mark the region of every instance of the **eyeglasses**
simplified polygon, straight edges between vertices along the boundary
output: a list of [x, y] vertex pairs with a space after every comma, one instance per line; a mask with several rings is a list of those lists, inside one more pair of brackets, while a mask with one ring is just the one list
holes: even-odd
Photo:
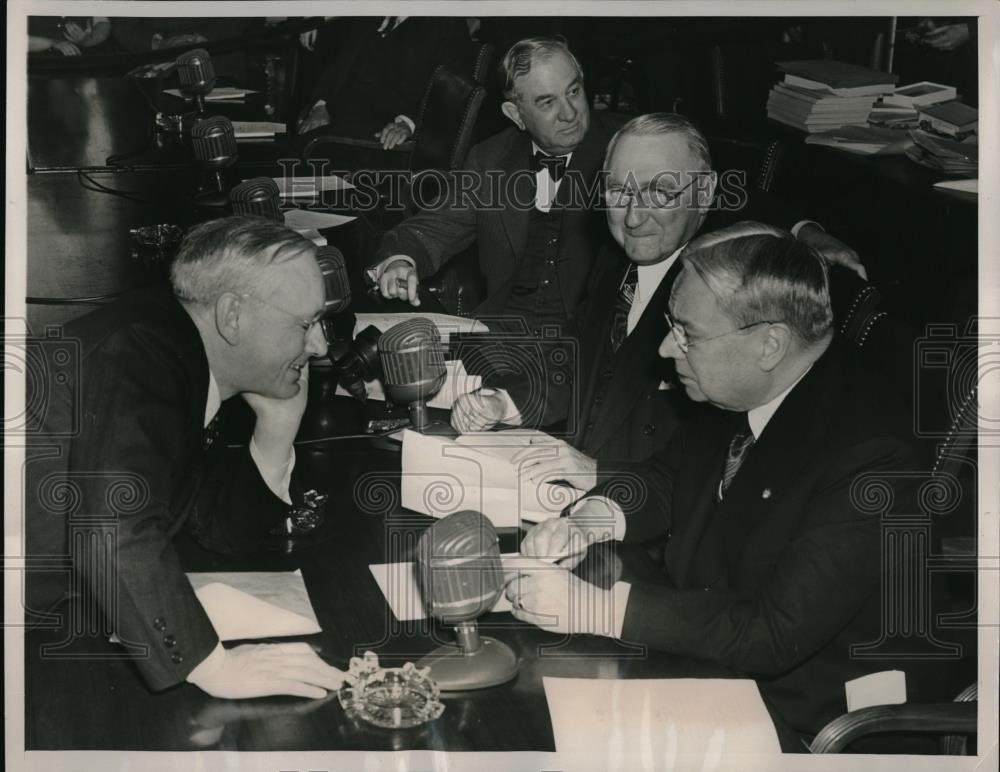
[[669, 331], [672, 335], [677, 346], [685, 356], [692, 346], [747, 331], [761, 325], [778, 323], [770, 320], [761, 320], [711, 337], [691, 339], [682, 326], [676, 323], [667, 311], [664, 315]]
[[698, 181], [699, 177], [695, 176], [688, 184], [676, 191], [670, 191], [655, 185], [650, 185], [640, 190], [632, 190], [622, 185], [609, 185], [605, 190], [604, 195], [607, 206], [614, 208], [624, 208], [638, 201], [643, 208], [662, 209], [670, 207], [684, 192]]
[[296, 325], [302, 329], [307, 336], [316, 325], [320, 325], [320, 330], [325, 334], [321, 324], [322, 316], [322, 312], [317, 313], [312, 319], [303, 319], [289, 311], [269, 302], [255, 293], [243, 293], [240, 297], [245, 297], [252, 298], [263, 305], [268, 307], [292, 319]]

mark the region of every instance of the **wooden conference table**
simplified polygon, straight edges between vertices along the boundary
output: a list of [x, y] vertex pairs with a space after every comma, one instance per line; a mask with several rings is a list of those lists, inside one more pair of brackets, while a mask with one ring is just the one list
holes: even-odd
[[[446, 696], [443, 716], [421, 727], [393, 731], [348, 720], [335, 695], [316, 701], [293, 698], [269, 698], [238, 702], [212, 698], [187, 683], [158, 694], [149, 693], [130, 662], [112, 658], [121, 649], [99, 637], [76, 639], [54, 657], [42, 657], [40, 647], [62, 637], [48, 631], [26, 633], [26, 748], [37, 750], [100, 749], [133, 750], [342, 750], [555, 751], [542, 677], [618, 678], [720, 675], [718, 667], [637, 649], [605, 638], [561, 636], [517, 621], [508, 613], [491, 613], [480, 619], [481, 631], [511, 645], [521, 661], [516, 679], [502, 686]], [[370, 564], [410, 560], [417, 539], [432, 519], [399, 507], [400, 454], [393, 442], [362, 439], [297, 448], [297, 476], [329, 492], [325, 523], [317, 533], [297, 544], [280, 540], [258, 555], [239, 558], [209, 553], [182, 536], [177, 545], [188, 570], [301, 570], [322, 632], [306, 638], [330, 664], [346, 669], [348, 658], [373, 649], [387, 667], [414, 661], [437, 645], [423, 622], [397, 623], [368, 568]], [[310, 411], [318, 401], [342, 434], [358, 430], [364, 414], [350, 398], [326, 396], [330, 389], [321, 376], [311, 379]], [[515, 550], [521, 536], [512, 528], [501, 533], [501, 550]], [[385, 414], [381, 403], [373, 403], [370, 415]], [[449, 632], [434, 624], [442, 639], [451, 640]]]

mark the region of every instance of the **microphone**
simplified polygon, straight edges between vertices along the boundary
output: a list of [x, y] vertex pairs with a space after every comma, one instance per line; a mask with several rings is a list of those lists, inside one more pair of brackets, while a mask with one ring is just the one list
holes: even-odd
[[323, 276], [325, 292], [325, 300], [323, 317], [328, 318], [341, 312], [349, 306], [352, 297], [344, 257], [340, 250], [330, 245], [319, 246], [316, 252], [316, 258]]
[[[376, 326], [370, 325], [360, 332], [354, 340], [346, 345], [338, 341], [331, 344], [331, 358], [333, 370], [338, 382], [354, 397], [364, 403], [367, 398], [366, 381], [373, 380], [381, 375], [381, 369], [379, 358], [378, 342], [382, 334]], [[339, 347], [341, 353], [335, 357], [332, 350]]]
[[455, 624], [457, 645], [445, 645], [437, 648], [417, 663], [418, 668], [428, 667], [434, 680], [442, 691], [466, 690], [484, 688], [507, 682], [517, 674], [518, 660], [509, 646], [491, 637], [481, 637], [475, 620], [492, 609], [505, 587], [497, 533], [490, 520], [478, 512], [466, 510], [449, 515], [433, 523], [418, 541], [416, 555], [417, 580], [429, 615], [446, 624]]
[[279, 207], [280, 194], [276, 183], [270, 177], [257, 177], [245, 181], [233, 187], [229, 195], [232, 206], [233, 214], [238, 215], [263, 217], [279, 223], [284, 222]]
[[222, 170], [232, 165], [237, 159], [238, 155], [234, 127], [229, 119], [221, 116], [213, 116], [199, 121], [193, 126], [191, 134], [194, 153], [197, 162], [211, 173], [215, 190], [207, 190], [196, 195], [195, 200], [198, 205], [214, 208], [225, 208], [228, 199], [222, 177]]
[[180, 91], [186, 98], [196, 100], [198, 111], [203, 113], [205, 109], [204, 97], [213, 90], [216, 80], [215, 70], [208, 52], [203, 49], [194, 49], [180, 54], [176, 59], [177, 70], [180, 82]]
[[424, 318], [416, 317], [397, 324], [382, 334], [378, 346], [387, 398], [398, 404], [408, 404], [411, 427], [419, 432], [425, 430], [430, 423], [427, 411], [426, 400], [434, 396], [444, 384], [446, 373], [444, 352], [436, 325]]

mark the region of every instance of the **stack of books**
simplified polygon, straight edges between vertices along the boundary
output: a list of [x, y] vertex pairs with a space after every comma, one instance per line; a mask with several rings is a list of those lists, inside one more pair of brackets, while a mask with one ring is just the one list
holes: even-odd
[[883, 96], [874, 107], [869, 120], [872, 125], [890, 128], [916, 128], [919, 124], [919, 110], [927, 106], [956, 99], [957, 95], [955, 87], [926, 81], [897, 87], [891, 95]]
[[829, 60], [800, 60], [780, 63], [778, 67], [785, 73], [783, 81], [772, 88], [767, 105], [768, 117], [812, 134], [847, 125], [866, 125], [874, 103], [880, 96], [893, 93], [897, 76], [848, 63]]
[[961, 139], [977, 132], [978, 128], [978, 110], [957, 100], [952, 100], [919, 108], [919, 118], [920, 126], [934, 132], [954, 138]]

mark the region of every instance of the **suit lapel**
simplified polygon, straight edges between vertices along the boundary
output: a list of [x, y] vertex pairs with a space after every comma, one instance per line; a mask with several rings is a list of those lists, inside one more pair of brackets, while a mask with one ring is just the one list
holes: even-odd
[[[515, 267], [522, 259], [526, 250], [529, 221], [535, 195], [534, 184], [529, 167], [530, 141], [525, 133], [521, 132], [517, 134], [502, 164], [505, 174], [503, 179], [505, 186], [501, 199], [502, 203], [501, 220], [514, 260], [511, 266], [511, 277]], [[506, 190], [506, 182], [511, 176], [516, 176], [512, 190]]]

